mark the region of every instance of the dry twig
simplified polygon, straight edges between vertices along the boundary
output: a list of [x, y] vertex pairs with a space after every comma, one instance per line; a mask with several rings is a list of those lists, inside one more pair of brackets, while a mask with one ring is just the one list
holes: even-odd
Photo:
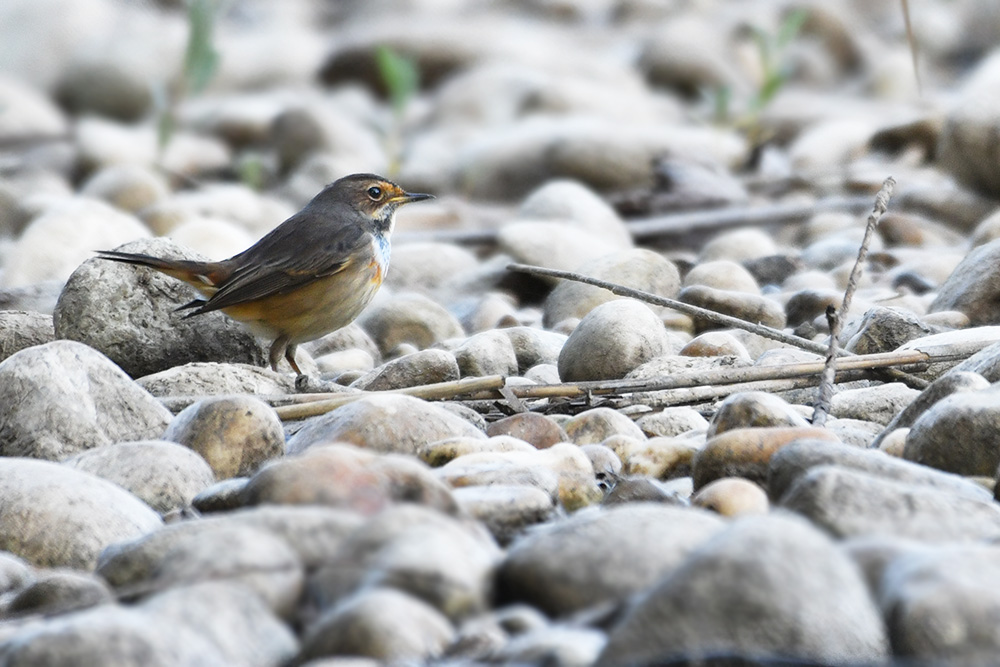
[[[301, 419], [322, 414], [362, 398], [389, 393], [410, 395], [429, 400], [503, 401], [505, 392], [521, 401], [555, 398], [576, 399], [639, 394], [642, 401], [655, 405], [681, 404], [702, 401], [740, 391], [758, 390], [777, 391], [814, 385], [825, 364], [822, 360], [770, 366], [754, 366], [735, 368], [719, 368], [645, 379], [627, 379], [542, 385], [506, 385], [502, 376], [489, 376], [420, 386], [385, 392], [368, 392], [298, 395], [256, 396], [274, 407], [283, 420]], [[961, 360], [980, 350], [985, 343], [921, 350], [911, 350], [840, 358], [836, 381], [859, 379], [863, 374], [892, 367], [904, 367], [918, 372], [929, 365]], [[167, 405], [179, 403], [187, 405], [206, 396], [172, 396], [159, 399]]]
[[699, 231], [718, 231], [735, 227], [804, 221], [820, 212], [829, 211], [839, 211], [862, 212], [871, 200], [861, 197], [829, 197], [811, 204], [786, 203], [724, 208], [687, 212], [628, 221], [627, 226], [635, 240], [644, 240]]
[[497, 391], [504, 386], [504, 378], [498, 375], [466, 378], [456, 381], [424, 385], [383, 392], [363, 392], [347, 394], [336, 394], [327, 399], [274, 408], [282, 420], [302, 419], [323, 414], [347, 404], [372, 395], [403, 394], [427, 400], [439, 400], [448, 399], [485, 390]]
[[884, 182], [882, 187], [876, 196], [872, 211], [869, 215], [857, 258], [849, 277], [840, 309], [828, 308], [826, 314], [830, 330], [829, 348], [822, 377], [817, 394], [813, 420], [814, 426], [824, 426], [833, 396], [832, 386], [840, 352], [838, 348], [839, 340], [843, 325], [843, 315], [848, 312], [859, 284], [872, 238], [881, 218], [886, 212], [896, 181], [890, 176]]
[[[572, 272], [520, 264], [510, 264], [507, 268], [514, 271], [565, 279], [592, 285], [606, 289], [617, 295], [632, 298], [656, 305], [667, 307], [686, 314], [706, 320], [723, 327], [738, 328], [801, 349], [822, 355], [826, 354], [828, 346], [776, 329], [654, 294]], [[922, 389], [927, 386], [927, 382], [891, 369], [886, 369], [893, 379], [903, 382], [912, 387]], [[848, 352], [841, 350], [837, 353], [841, 356], [852, 356]]]
[[830, 332], [829, 347], [819, 381], [812, 422], [814, 426], [821, 427], [825, 426], [826, 418], [832, 408], [833, 387], [837, 370], [837, 361], [839, 340], [842, 319], [836, 309], [832, 305], [828, 305], [825, 312]]
[[[644, 240], [686, 234], [693, 232], [716, 231], [743, 226], [767, 224], [801, 222], [822, 211], [839, 211], [860, 212], [869, 205], [870, 201], [867, 197], [829, 197], [811, 204], [775, 204], [718, 208], [690, 211], [627, 221], [626, 225], [635, 240]], [[397, 234], [397, 242], [437, 241], [472, 245], [497, 243], [497, 229], [442, 229], [438, 230], [401, 232]]]
[[825, 353], [826, 348], [821, 344], [769, 327], [751, 322], [641, 290], [631, 288], [607, 281], [576, 273], [537, 266], [518, 264], [508, 264], [507, 269], [514, 271], [575, 281], [606, 289], [616, 295], [635, 299], [656, 305], [667, 307], [690, 316], [700, 318], [722, 327], [739, 328], [761, 336], [805, 350], [819, 354]]
[[[749, 387], [755, 383], [807, 379], [794, 386], [811, 386], [824, 367], [821, 361], [760, 367], [720, 368], [646, 379], [627, 379], [541, 385], [506, 385], [502, 376], [490, 376], [414, 387], [386, 392], [361, 392], [349, 394], [336, 394], [320, 400], [275, 407], [282, 420], [301, 419], [326, 413], [349, 403], [369, 396], [387, 394], [405, 394], [429, 400], [446, 400], [457, 399], [475, 401], [508, 400], [516, 410], [526, 409], [522, 401], [549, 398], [588, 398], [594, 396], [621, 396], [629, 394], [649, 394], [653, 392], [678, 391], [675, 397], [657, 397], [657, 405], [668, 398], [672, 401], [703, 400], [702, 396], [719, 396], [733, 392], [719, 387], [732, 386]], [[953, 359], [953, 355], [934, 356], [919, 350], [869, 355], [856, 355], [842, 360], [841, 374], [851, 373], [895, 366], [924, 367], [927, 363]], [[683, 396], [691, 396], [691, 399], [679, 400]]]
[[[626, 396], [620, 398], [612, 397], [608, 399], [608, 406], [618, 408], [639, 404], [654, 408], [662, 408], [681, 405], [690, 406], [714, 402], [732, 394], [753, 391], [768, 393], [774, 393], [814, 387], [820, 382], [818, 372], [800, 377], [742, 382], [733, 384], [715, 384], [695, 386], [661, 391], [649, 394]], [[870, 378], [872, 374], [866, 370], [837, 370], [834, 383], [852, 382]]]
[[[825, 364], [821, 359], [813, 362], [803, 362], [770, 366], [725, 367], [644, 379], [625, 379], [539, 385], [521, 385], [509, 388], [521, 400], [559, 397], [564, 398], [653, 392], [711, 385], [725, 385], [814, 376], [822, 372]], [[939, 359], [919, 350], [868, 355], [855, 355], [841, 359], [841, 370], [869, 370], [897, 366], [923, 365]], [[491, 399], [495, 394], [487, 392], [471, 393], [470, 400]]]
[[918, 92], [922, 92], [922, 84], [919, 70], [918, 53], [918, 46], [912, 24], [909, 8], [908, 0], [901, 0], [901, 4], [907, 38], [911, 54], [912, 66], [917, 87]]

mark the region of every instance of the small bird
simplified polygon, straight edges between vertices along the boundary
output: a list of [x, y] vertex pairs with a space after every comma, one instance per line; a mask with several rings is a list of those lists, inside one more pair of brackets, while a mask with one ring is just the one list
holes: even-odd
[[390, 237], [397, 208], [403, 204], [430, 199], [433, 195], [409, 193], [385, 178], [372, 174], [352, 174], [325, 187], [307, 205], [246, 250], [226, 260], [215, 262], [162, 259], [148, 255], [111, 251], [98, 251], [99, 258], [149, 267], [189, 284], [203, 295], [177, 309], [190, 310], [189, 317], [218, 310], [246, 325], [256, 334], [273, 340], [269, 352], [269, 362], [274, 371], [283, 355], [298, 375], [302, 374], [294, 358], [297, 345], [320, 337], [352, 322], [374, 297], [388, 270], [390, 255]]

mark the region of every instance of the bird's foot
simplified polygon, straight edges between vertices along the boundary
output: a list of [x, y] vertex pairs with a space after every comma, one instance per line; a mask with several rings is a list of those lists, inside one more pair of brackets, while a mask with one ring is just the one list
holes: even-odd
[[314, 377], [301, 373], [295, 378], [295, 390], [299, 393], [331, 393], [344, 391], [344, 387], [334, 382], [317, 377]]

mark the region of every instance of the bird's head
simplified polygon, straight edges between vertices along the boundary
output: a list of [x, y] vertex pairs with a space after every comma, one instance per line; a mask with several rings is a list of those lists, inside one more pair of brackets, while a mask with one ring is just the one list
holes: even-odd
[[428, 194], [408, 193], [396, 184], [382, 177], [372, 174], [354, 174], [341, 178], [330, 185], [315, 199], [328, 198], [347, 204], [363, 216], [365, 220], [371, 223], [373, 233], [384, 234], [391, 232], [394, 220], [395, 211], [403, 204], [434, 198]]

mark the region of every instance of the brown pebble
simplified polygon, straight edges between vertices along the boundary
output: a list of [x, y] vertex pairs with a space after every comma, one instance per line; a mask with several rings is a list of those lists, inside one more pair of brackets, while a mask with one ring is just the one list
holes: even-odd
[[610, 408], [604, 407], [599, 407], [588, 410], [577, 415], [565, 423], [564, 429], [570, 440], [578, 445], [591, 444], [597, 444], [614, 435], [623, 435], [640, 440], [645, 439], [645, 435], [639, 427], [628, 417]]
[[189, 406], [177, 415], [165, 432], [164, 439], [187, 446], [206, 459], [218, 479], [224, 479], [252, 474], [266, 462], [283, 454], [285, 441], [281, 423], [273, 409], [258, 399], [248, 396], [223, 396], [205, 399]]
[[486, 430], [488, 436], [508, 435], [525, 441], [540, 449], [547, 448], [559, 442], [567, 442], [569, 438], [563, 429], [552, 419], [543, 415], [529, 412], [519, 414], [504, 418], [490, 424]]
[[457, 513], [458, 507], [449, 489], [425, 464], [406, 456], [384, 456], [346, 443], [313, 447], [302, 455], [283, 458], [264, 468], [250, 479], [240, 493], [243, 505], [287, 504], [292, 505], [320, 505], [346, 508], [367, 515], [377, 514], [393, 503], [402, 502], [425, 505], [450, 514]]
[[694, 486], [696, 490], [717, 479], [725, 477], [742, 477], [762, 484], [766, 482], [769, 462], [772, 455], [783, 447], [799, 439], [819, 439], [837, 442], [838, 438], [827, 429], [812, 427], [768, 427], [732, 429], [710, 439], [695, 457], [693, 467]]
[[767, 513], [770, 505], [766, 494], [761, 487], [754, 483], [741, 478], [722, 478], [714, 481], [700, 489], [690, 500], [693, 505], [714, 511], [721, 515], [731, 517], [746, 515]]
[[906, 437], [910, 430], [909, 428], [897, 428], [884, 437], [878, 445], [878, 449], [892, 456], [899, 458], [903, 458], [903, 452], [905, 448]]
[[624, 474], [641, 475], [663, 480], [690, 474], [691, 464], [699, 445], [699, 438], [675, 437], [677, 438], [656, 437], [643, 441], [634, 441], [630, 444], [611, 438], [604, 443], [612, 448], [622, 460]]
[[661, 502], [669, 504], [682, 505], [686, 504], [679, 495], [671, 493], [664, 489], [660, 483], [645, 477], [627, 477], [619, 480], [603, 501], [602, 505], [614, 505], [633, 502]]
[[753, 363], [746, 348], [731, 334], [719, 331], [710, 331], [698, 335], [684, 346], [678, 353], [683, 356], [704, 357], [735, 356], [748, 364]]

